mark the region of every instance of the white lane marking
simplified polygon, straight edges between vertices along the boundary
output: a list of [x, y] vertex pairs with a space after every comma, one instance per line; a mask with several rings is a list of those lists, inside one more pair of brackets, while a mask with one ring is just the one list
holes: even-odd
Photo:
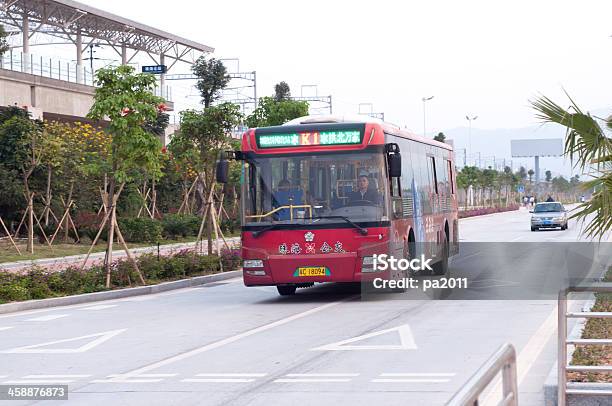
[[5, 378], [9, 377], [7, 376], [9, 375], [0, 375], [0, 379]]
[[311, 315], [328, 309], [339, 304], [355, 298], [357, 296], [350, 296], [352, 297], [323, 305], [276, 321], [241, 333], [203, 346], [154, 363], [128, 372], [122, 375], [132, 376], [141, 374], [194, 356], [226, 345], [251, 336]]
[[284, 376], [291, 377], [356, 377], [360, 375], [359, 373], [302, 373], [291, 373]]
[[82, 311], [85, 310], [92, 310], [94, 311], [107, 309], [119, 306], [114, 304], [112, 305], [99, 305], [82, 308], [78, 309]]
[[57, 375], [29, 375], [21, 377], [21, 379], [43, 379], [64, 378], [86, 378], [91, 376], [92, 375], [73, 374], [69, 374], [61, 375], [63, 374], [59, 374]]
[[374, 379], [370, 382], [379, 383], [443, 383], [450, 382], [450, 379], [424, 379], [406, 378], [404, 379], [400, 378], [396, 379], [390, 378], [377, 378], [379, 379]]
[[4, 331], [14, 328], [13, 326], [7, 326], [3, 327], [0, 327], [0, 331]]
[[74, 380], [68, 379], [44, 379], [36, 380], [30, 379], [32, 380], [15, 380], [5, 381], [2, 383], [7, 384], [55, 384], [70, 383], [74, 382]]
[[[156, 378], [173, 377], [179, 375], [176, 373], [172, 373], [174, 374], [141, 374], [134, 378], [141, 378], [139, 377], [146, 378]], [[121, 374], [111, 374], [106, 376], [107, 378], [111, 378], [118, 377], [120, 378], [124, 376]]]
[[[417, 348], [410, 326], [406, 324], [401, 326], [374, 332], [334, 343], [329, 344], [311, 349], [311, 351], [329, 351], [352, 350], [413, 350]], [[390, 345], [386, 344], [382, 345], [346, 345], [351, 343], [394, 332], [395, 332], [399, 335], [400, 343], [399, 345]]]
[[[128, 329], [122, 329], [118, 330], [114, 330], [72, 338], [53, 341], [40, 344], [25, 346], [3, 351], [1, 353], [80, 353], [85, 352], [97, 346], [119, 334], [124, 332]], [[57, 344], [82, 340], [94, 337], [99, 337], [94, 340], [86, 344], [76, 348], [43, 348], [45, 347]]]
[[56, 314], [58, 315], [54, 315], [42, 316], [37, 318], [29, 319], [25, 320], [28, 322], [41, 322], [50, 321], [62, 318], [69, 316], [68, 314]]
[[[520, 386], [530, 369], [544, 349], [551, 336], [556, 333], [557, 327], [557, 320], [558, 314], [557, 305], [554, 305], [552, 310], [548, 317], [540, 326], [534, 335], [530, 338], [528, 342], [518, 355], [517, 360], [517, 386]], [[502, 389], [502, 383], [501, 378], [497, 377], [494, 385], [490, 391], [483, 399], [482, 406], [497, 404], [494, 399], [501, 399]]]
[[277, 379], [272, 382], [279, 383], [336, 383], [349, 382], [352, 380], [349, 378], [298, 378], [294, 379], [280, 378], [282, 379]]
[[105, 379], [93, 380], [89, 382], [91, 383], [154, 383], [162, 381], [164, 379], [124, 379], [112, 378], [110, 379]]
[[203, 373], [199, 374], [196, 374], [197, 377], [263, 377], [267, 376], [267, 373]]
[[184, 379], [180, 382], [201, 383], [247, 383], [256, 381], [252, 378], [195, 378], [188, 379]]
[[524, 239], [524, 236], [520, 236], [518, 237], [517, 237], [509, 241], [510, 242], [514, 242], [522, 239], [523, 237]]
[[456, 375], [455, 373], [381, 373], [380, 376], [383, 377], [452, 377]]

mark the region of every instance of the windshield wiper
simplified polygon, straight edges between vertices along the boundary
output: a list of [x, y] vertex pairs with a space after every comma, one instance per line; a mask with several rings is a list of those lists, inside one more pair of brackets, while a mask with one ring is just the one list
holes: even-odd
[[278, 228], [276, 227], [280, 225], [278, 224], [273, 224], [269, 226], [257, 231], [254, 231], [252, 234], [254, 238], [258, 238], [259, 236], [267, 231], [274, 230], [272, 229]]
[[318, 219], [332, 219], [336, 218], [341, 219], [345, 221], [357, 229], [358, 229], [361, 235], [366, 235], [368, 234], [368, 230], [364, 228], [353, 222], [346, 217], [344, 216], [335, 215], [333, 216], [317, 216]]

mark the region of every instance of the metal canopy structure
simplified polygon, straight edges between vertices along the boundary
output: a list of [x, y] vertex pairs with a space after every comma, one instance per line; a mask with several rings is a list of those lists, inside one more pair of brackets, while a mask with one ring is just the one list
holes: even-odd
[[[200, 54], [213, 52], [214, 48], [84, 4], [70, 0], [0, 0], [0, 24], [18, 29], [22, 34], [23, 53], [27, 56], [29, 52], [29, 40], [34, 34], [39, 33], [52, 36], [74, 44], [77, 49], [77, 65], [82, 65], [82, 55], [89, 45], [97, 41], [104, 42], [111, 46], [120, 56], [123, 64], [128, 64], [138, 52], [146, 52], [155, 63], [165, 65], [165, 57], [174, 60], [168, 65], [169, 70], [178, 60], [192, 65]], [[132, 55], [128, 55], [128, 50], [132, 50]]]

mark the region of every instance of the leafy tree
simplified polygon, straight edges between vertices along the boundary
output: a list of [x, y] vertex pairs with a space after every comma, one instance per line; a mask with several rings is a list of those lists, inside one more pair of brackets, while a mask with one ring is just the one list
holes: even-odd
[[546, 170], [548, 171], [545, 171], [545, 178], [546, 182], [551, 182], [552, 176], [552, 172], [550, 170]]
[[8, 34], [5, 30], [3, 25], [0, 24], [0, 56], [1, 56], [6, 52], [9, 50], [9, 46], [5, 38], [9, 35]]
[[202, 103], [206, 109], [211, 106], [213, 102], [219, 99], [221, 95], [221, 91], [225, 88], [231, 79], [227, 73], [226, 69], [222, 62], [214, 58], [207, 59], [205, 56], [201, 56], [192, 67], [192, 72], [198, 79], [195, 87], [198, 89], [202, 98]]
[[527, 173], [526, 169], [522, 166], [521, 166], [518, 171], [517, 174], [520, 179], [520, 180], [524, 181], [527, 177]]
[[301, 117], [307, 115], [309, 106], [306, 101], [283, 100], [277, 101], [272, 97], [264, 97], [260, 99], [258, 107], [254, 110], [252, 114], [247, 117], [246, 122], [250, 128], [280, 125], [295, 118]]
[[527, 173], [529, 178], [529, 182], [531, 183], [532, 182], [532, 178], [535, 173], [536, 172], [532, 169], [529, 169]]
[[[566, 128], [565, 149], [565, 155], [569, 157], [582, 172], [588, 172], [593, 179], [584, 183], [584, 189], [595, 191], [590, 200], [579, 205], [576, 212], [572, 217], [583, 221], [588, 222], [584, 230], [587, 236], [602, 238], [612, 230], [612, 138], [608, 137], [599, 122], [587, 112], [583, 112], [568, 94], [571, 105], [567, 110], [546, 97], [541, 97], [532, 102], [537, 117], [545, 122], [560, 124]], [[607, 130], [612, 130], [612, 116], [602, 121]], [[576, 185], [580, 182], [578, 177], [571, 178]]]
[[470, 186], [475, 187], [479, 184], [480, 180], [480, 169], [474, 166], [469, 167], [467, 166], [458, 172], [456, 180], [458, 187], [464, 189], [467, 201], [467, 197]]
[[[110, 152], [106, 161], [101, 163], [99, 170], [108, 173], [110, 178], [106, 208], [111, 211], [103, 225], [108, 224], [108, 243], [105, 261], [106, 275], [106, 287], [110, 286], [110, 278], [114, 233], [115, 229], [121, 242], [122, 238], [116, 219], [116, 202], [121, 192], [123, 184], [131, 179], [132, 174], [142, 169], [155, 179], [161, 175], [161, 144], [157, 136], [144, 130], [144, 124], [156, 120], [159, 110], [163, 109], [163, 99], [154, 95], [153, 92], [156, 81], [155, 76], [148, 74], [135, 74], [132, 66], [123, 65], [118, 67], [101, 69], [96, 72], [96, 87], [94, 102], [88, 115], [89, 119], [98, 120], [105, 119], [109, 121], [107, 130], [112, 136]], [[117, 189], [116, 182], [120, 182], [122, 186]], [[142, 284], [145, 280], [139, 272]]]
[[436, 141], [438, 141], [444, 143], [446, 139], [446, 137], [444, 133], [443, 132], [439, 132], [433, 139]]
[[279, 102], [285, 100], [289, 100], [291, 96], [290, 89], [289, 85], [286, 82], [282, 81], [281, 82], [275, 85], [275, 95], [274, 97], [275, 101]]

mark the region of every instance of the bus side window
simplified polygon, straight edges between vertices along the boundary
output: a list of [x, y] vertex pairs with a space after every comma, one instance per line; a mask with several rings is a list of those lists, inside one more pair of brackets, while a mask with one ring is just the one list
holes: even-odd
[[439, 193], [438, 188], [438, 181], [436, 172], [435, 157], [433, 156], [428, 156], [428, 168], [430, 184], [431, 188], [431, 192], [437, 194]]
[[448, 160], [447, 159], [448, 176], [449, 188], [450, 194], [455, 194], [453, 178], [453, 174], [452, 161]]

